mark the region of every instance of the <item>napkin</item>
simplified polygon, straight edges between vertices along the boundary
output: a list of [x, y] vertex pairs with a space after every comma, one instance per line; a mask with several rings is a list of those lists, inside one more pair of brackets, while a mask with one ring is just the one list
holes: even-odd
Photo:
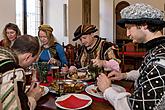
[[75, 97], [77, 96], [72, 95], [66, 99], [62, 101], [58, 101], [55, 103], [57, 103], [63, 107], [73, 109], [79, 108], [85, 106], [87, 104], [89, 104], [87, 103], [91, 100], [82, 99]]

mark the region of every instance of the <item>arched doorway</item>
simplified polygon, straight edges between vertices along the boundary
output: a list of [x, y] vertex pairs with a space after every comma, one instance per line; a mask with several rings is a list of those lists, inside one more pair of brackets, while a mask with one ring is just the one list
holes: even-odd
[[[126, 29], [122, 28], [116, 24], [116, 43], [119, 47], [120, 49], [123, 44], [123, 41], [126, 41], [124, 42], [130, 41], [126, 35]], [[115, 10], [116, 14], [116, 20], [117, 22], [120, 18], [121, 20], [120, 12], [122, 9], [130, 5], [127, 1], [123, 1], [119, 2], [116, 6]]]

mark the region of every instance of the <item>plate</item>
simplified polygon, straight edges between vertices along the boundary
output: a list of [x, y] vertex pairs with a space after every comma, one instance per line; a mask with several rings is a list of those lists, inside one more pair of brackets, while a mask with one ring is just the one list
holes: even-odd
[[[41, 86], [41, 85], [39, 86], [44, 88], [44, 94], [41, 95], [44, 96], [49, 92], [49, 88], [45, 86]], [[30, 87], [31, 86], [26, 86], [26, 88], [25, 92], [27, 92], [27, 91]]]
[[91, 106], [92, 100], [89, 96], [88, 96], [84, 94], [66, 94], [68, 95], [64, 95], [62, 96], [57, 98], [55, 102], [56, 106], [62, 109], [77, 110], [85, 108], [89, 106], [90, 104]]
[[[71, 77], [68, 73], [67, 78], [68, 78], [72, 80], [77, 80], [88, 81], [92, 79], [91, 75], [87, 74], [85, 73], [87, 72], [79, 71], [77, 73], [78, 78], [74, 77]], [[86, 74], [86, 76], [84, 77], [80, 77], [84, 75]]]
[[[98, 98], [103, 98], [103, 95], [101, 91], [100, 93], [97, 89], [97, 86], [93, 84], [88, 86], [87, 86], [85, 90], [87, 93]], [[116, 90], [118, 92], [125, 92], [126, 91], [124, 87], [123, 89], [123, 87], [118, 85], [112, 84], [112, 88]]]
[[41, 95], [44, 96], [49, 92], [49, 88], [45, 86], [41, 86], [40, 84], [40, 87], [44, 87], [44, 94]]

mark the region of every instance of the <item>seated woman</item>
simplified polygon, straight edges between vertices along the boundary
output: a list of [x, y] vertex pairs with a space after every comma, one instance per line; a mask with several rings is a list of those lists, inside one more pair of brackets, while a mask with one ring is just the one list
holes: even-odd
[[8, 25], [7, 23], [3, 31], [3, 38], [5, 38], [0, 41], [0, 46], [1, 46], [5, 47], [10, 48], [15, 40], [16, 40], [17, 36], [21, 35], [21, 34], [20, 30], [16, 24], [12, 23], [8, 23]]
[[68, 62], [65, 55], [64, 49], [56, 40], [53, 34], [52, 35], [53, 29], [50, 25], [44, 24], [39, 26], [39, 30], [38, 35], [41, 42], [41, 52], [39, 56], [39, 60], [37, 61], [42, 62], [47, 62], [49, 64], [56, 65], [61, 67], [65, 67], [63, 68], [66, 72], [67, 70], [67, 68]]

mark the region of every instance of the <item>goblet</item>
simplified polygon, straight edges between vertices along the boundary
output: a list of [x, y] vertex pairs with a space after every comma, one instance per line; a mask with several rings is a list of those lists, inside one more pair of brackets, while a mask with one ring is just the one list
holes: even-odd
[[49, 64], [48, 66], [47, 62], [38, 62], [39, 78], [40, 82], [46, 83], [47, 81], [48, 83], [47, 78], [48, 68]]

